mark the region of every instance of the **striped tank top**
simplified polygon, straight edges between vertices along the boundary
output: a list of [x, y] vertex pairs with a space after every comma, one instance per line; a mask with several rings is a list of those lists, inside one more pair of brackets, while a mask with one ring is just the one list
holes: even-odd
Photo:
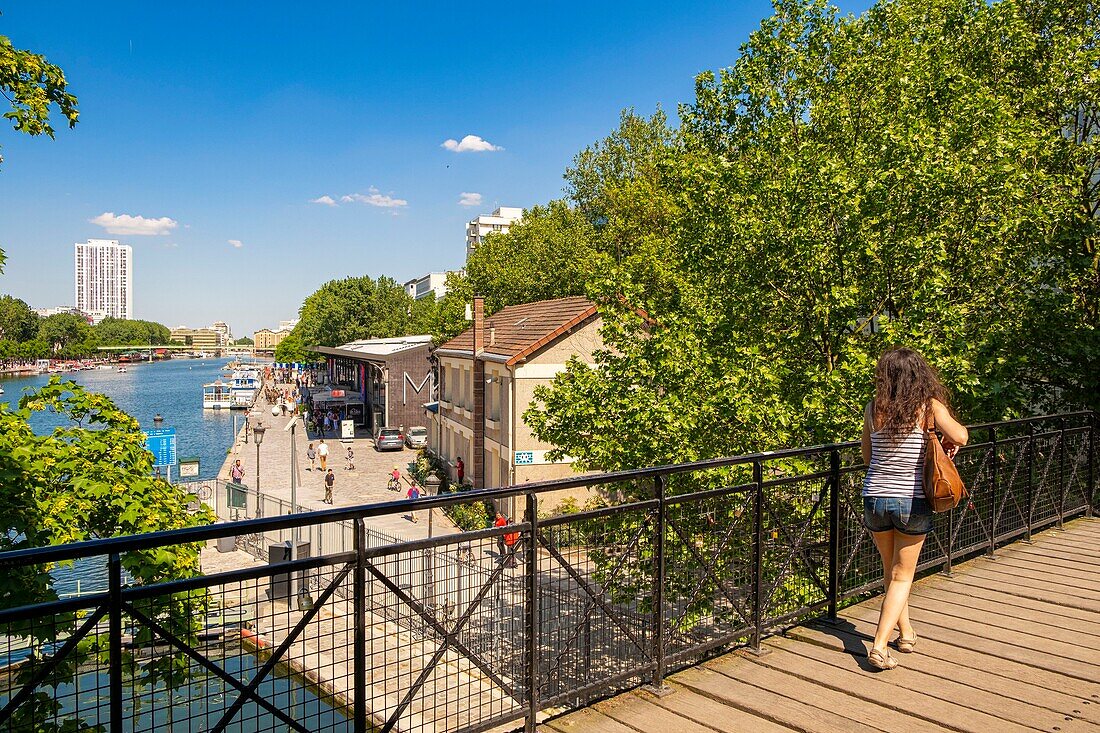
[[922, 480], [924, 451], [924, 431], [918, 427], [903, 436], [898, 436], [878, 431], [871, 434], [872, 456], [864, 479], [862, 493], [863, 497], [908, 498], [924, 496]]

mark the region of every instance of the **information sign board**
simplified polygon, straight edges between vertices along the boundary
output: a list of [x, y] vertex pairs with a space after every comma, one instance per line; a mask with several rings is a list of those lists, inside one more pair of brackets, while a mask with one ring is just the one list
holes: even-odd
[[355, 436], [355, 424], [354, 420], [341, 420], [341, 440], [353, 440]]
[[163, 467], [175, 465], [177, 460], [176, 428], [157, 428], [145, 431], [146, 439], [146, 447], [154, 456], [154, 467]]
[[531, 451], [517, 451], [515, 454], [515, 465], [534, 464], [534, 453]]

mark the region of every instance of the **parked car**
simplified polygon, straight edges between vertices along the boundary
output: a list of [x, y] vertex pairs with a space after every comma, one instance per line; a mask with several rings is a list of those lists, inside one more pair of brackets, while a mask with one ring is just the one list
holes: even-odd
[[428, 435], [427, 428], [422, 426], [413, 426], [408, 428], [405, 437], [405, 443], [409, 448], [418, 449], [426, 446]]
[[405, 437], [398, 428], [393, 428], [385, 427], [380, 429], [375, 439], [375, 447], [377, 451], [388, 450], [403, 450], [405, 441]]

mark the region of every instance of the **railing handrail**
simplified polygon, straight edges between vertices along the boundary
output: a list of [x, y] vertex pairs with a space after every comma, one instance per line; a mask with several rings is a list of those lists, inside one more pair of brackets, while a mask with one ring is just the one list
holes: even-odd
[[[409, 511], [410, 503], [406, 498], [391, 501], [243, 520], [132, 535], [108, 537], [50, 546], [18, 549], [0, 553], [0, 568], [69, 561], [83, 558], [212, 540], [245, 534], [269, 532], [316, 524], [365, 519]], [[455, 492], [416, 499], [416, 508], [421, 511], [480, 501], [485, 501], [658, 477], [701, 470], [709, 470], [853, 449], [860, 446], [859, 440], [784, 449], [644, 468], [583, 475], [495, 488]], [[1044, 421], [1096, 416], [1094, 412], [1085, 410], [967, 426], [970, 431], [1001, 427], [1022, 426]]]

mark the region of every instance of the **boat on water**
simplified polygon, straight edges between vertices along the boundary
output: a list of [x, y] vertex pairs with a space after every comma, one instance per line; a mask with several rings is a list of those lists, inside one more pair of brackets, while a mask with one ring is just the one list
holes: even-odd
[[217, 381], [203, 385], [203, 409], [230, 409], [232, 406], [231, 385], [218, 380]]
[[117, 368], [117, 372], [120, 373], [126, 373], [127, 369], [121, 366]]
[[260, 376], [257, 372], [249, 370], [241, 370], [233, 373], [230, 384], [232, 400], [231, 407], [235, 409], [250, 409], [254, 403], [261, 384]]

